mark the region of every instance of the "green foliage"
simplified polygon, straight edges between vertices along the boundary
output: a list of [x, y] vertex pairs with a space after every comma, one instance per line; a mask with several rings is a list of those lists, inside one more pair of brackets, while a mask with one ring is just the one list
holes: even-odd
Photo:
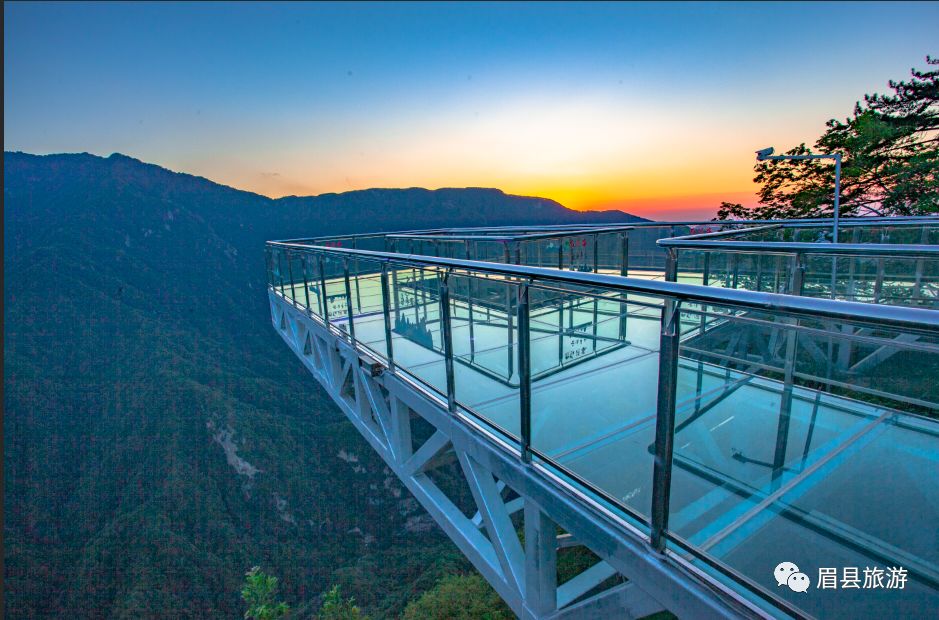
[[245, 619], [262, 620], [272, 620], [286, 616], [289, 611], [289, 606], [283, 601], [275, 601], [278, 589], [278, 578], [270, 576], [261, 571], [260, 567], [256, 566], [247, 572], [244, 586], [241, 592], [241, 596], [248, 606], [244, 615]]
[[[890, 95], [865, 95], [863, 102], [857, 102], [852, 116], [842, 121], [832, 119], [827, 122], [827, 130], [815, 143], [815, 151], [802, 144], [787, 151], [787, 155], [829, 154], [842, 153], [841, 214], [848, 216], [873, 215], [911, 215], [935, 213], [939, 210], [939, 68], [922, 71], [913, 69], [909, 81], [889, 81]], [[829, 217], [833, 214], [835, 172], [831, 160], [801, 160], [763, 161], [756, 164], [754, 181], [760, 184], [759, 206], [748, 208], [736, 203], [721, 202], [717, 219], [748, 218], [755, 219]], [[939, 67], [939, 60], [927, 56], [926, 63], [932, 67]]]
[[425, 593], [418, 599], [408, 604], [404, 611], [403, 620], [510, 620], [515, 616], [487, 582], [479, 574], [448, 576], [439, 581], [435, 587]]
[[[273, 200], [117, 155], [105, 158], [85, 154], [40, 156], [4, 153], [4, 523], [3, 615], [10, 618], [81, 617], [91, 610], [103, 617], [237, 618], [245, 612], [240, 593], [246, 567], [259, 564], [280, 577], [279, 589], [296, 617], [310, 618], [320, 607], [317, 595], [336, 582], [374, 617], [399, 617], [406, 605], [445, 575], [466, 572], [470, 565], [437, 527], [413, 528], [429, 518], [384, 469], [384, 464], [272, 330], [265, 286], [263, 242], [270, 239], [424, 227], [629, 220], [628, 214], [576, 213], [544, 199], [507, 196], [495, 189], [377, 190]], [[223, 444], [257, 470], [252, 477], [233, 467]], [[341, 449], [358, 457], [354, 466], [336, 456]]]
[[368, 620], [367, 616], [363, 614], [355, 604], [354, 598], [343, 599], [340, 591], [340, 587], [337, 585], [331, 588], [324, 598], [322, 606], [318, 616], [318, 620]]

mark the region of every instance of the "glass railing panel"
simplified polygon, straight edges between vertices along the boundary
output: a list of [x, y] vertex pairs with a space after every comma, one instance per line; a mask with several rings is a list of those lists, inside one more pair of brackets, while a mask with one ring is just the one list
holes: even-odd
[[302, 262], [303, 272], [305, 279], [306, 293], [305, 300], [309, 300], [308, 308], [314, 314], [322, 318], [322, 307], [323, 301], [322, 284], [319, 272], [319, 263], [316, 252], [304, 252], [302, 255]]
[[286, 283], [289, 278], [285, 275], [286, 269], [284, 251], [280, 246], [270, 246], [270, 264], [271, 284], [275, 291], [283, 294], [286, 289]]
[[438, 255], [445, 258], [451, 258], [465, 260], [469, 258], [468, 242], [461, 239], [456, 239], [452, 240], [443, 240], [438, 243]]
[[561, 250], [560, 239], [556, 238], [545, 238], [543, 239], [524, 240], [519, 242], [520, 252], [521, 258], [524, 265], [548, 268], [558, 268], [562, 259], [560, 254]]
[[509, 263], [514, 260], [509, 253], [508, 242], [497, 240], [493, 241], [481, 240], [472, 240], [468, 242], [471, 248], [472, 260], [490, 262]]
[[[728, 252], [709, 252], [707, 275], [705, 279], [708, 286], [713, 286], [727, 288], [732, 288], [733, 280], [733, 257], [734, 253]], [[682, 265], [679, 259], [679, 267]]]
[[789, 289], [793, 259], [790, 255], [771, 253], [759, 254], [757, 266], [757, 290], [761, 292], [780, 293], [787, 293]]
[[[476, 368], [481, 372], [491, 376], [494, 380], [518, 386], [516, 299], [516, 287], [501, 277], [468, 277], [457, 280], [459, 287], [467, 291], [467, 296], [460, 298], [461, 305], [456, 309], [466, 346], [454, 351], [460, 363]], [[473, 313], [470, 321], [470, 309]]]
[[288, 277], [290, 281], [288, 285], [288, 297], [298, 306], [306, 307], [306, 300], [303, 275], [304, 276], [302, 255], [297, 251], [291, 251], [287, 253], [288, 269]]
[[440, 301], [441, 274], [435, 269], [415, 267], [405, 268], [398, 266], [391, 278], [393, 300], [392, 309], [392, 334], [395, 363], [442, 395], [446, 395], [446, 375], [443, 358], [443, 342]]
[[710, 267], [710, 260], [709, 253], [705, 251], [695, 250], [683, 250], [677, 250], [677, 275], [676, 280], [680, 282], [694, 284], [705, 284], [705, 277]]
[[597, 251], [598, 261], [597, 268], [599, 272], [616, 274], [617, 275], [621, 274], [625, 263], [625, 232], [609, 232], [596, 234]]
[[850, 398], [939, 418], [939, 384], [934, 379], [939, 373], [939, 334], [880, 328], [803, 319], [800, 323], [798, 338], [799, 348], [795, 366], [795, 379], [798, 383], [823, 385], [832, 393]]
[[930, 256], [914, 257], [894, 257], [883, 255], [836, 256], [821, 254], [807, 254], [805, 258], [806, 268], [803, 295], [891, 305], [935, 307], [939, 290], [939, 259]]
[[451, 332], [453, 345], [455, 392], [457, 402], [506, 436], [517, 439], [519, 435], [519, 388], [520, 384], [517, 309], [517, 285], [502, 278], [484, 277], [467, 274], [452, 274], [448, 280], [450, 299]]
[[913, 292], [915, 305], [939, 310], [939, 256], [916, 259], [914, 270], [914, 285]]
[[330, 323], [343, 332], [349, 333], [349, 292], [346, 287], [346, 260], [342, 255], [329, 252], [321, 252], [318, 257], [318, 266], [321, 272], [321, 287], [323, 291], [326, 309], [326, 314]]
[[[915, 306], [919, 305], [935, 307], [935, 285], [939, 279], [939, 256], [934, 255], [920, 258], [912, 257], [893, 257], [884, 259], [882, 268], [883, 276], [883, 283], [879, 291], [879, 303], [894, 305]], [[933, 293], [932, 297], [926, 293], [930, 288]]]
[[[355, 275], [350, 277], [350, 287], [354, 316], [356, 341], [370, 350], [375, 355], [383, 359], [387, 358], [387, 348], [385, 306], [382, 290], [382, 263], [368, 259], [357, 259], [355, 266]], [[391, 320], [391, 305], [389, 296], [389, 320]]]
[[587, 234], [578, 234], [565, 236], [559, 239], [563, 254], [561, 268], [567, 270], [585, 272], [593, 272], [595, 267], [596, 258], [594, 253], [595, 247], [595, 235]]
[[608, 293], [599, 297], [578, 291], [557, 291], [531, 286], [530, 291], [531, 411], [532, 449], [549, 465], [565, 476], [632, 512], [642, 522], [648, 522], [650, 511], [655, 411], [661, 307], [627, 302], [621, 294]]
[[[673, 237], [671, 225], [663, 227], [649, 227], [635, 228], [628, 231], [628, 263], [629, 275], [639, 275], [635, 272], [663, 272], [665, 265], [666, 251], [655, 243], [660, 239]], [[683, 230], [688, 230], [687, 227], [675, 226], [676, 235]]]
[[[821, 618], [838, 610], [840, 616], [893, 615], [900, 609], [916, 618], [939, 602], [939, 561], [932, 526], [939, 518], [939, 489], [932, 483], [939, 460], [939, 421], [936, 389], [931, 379], [939, 370], [939, 343], [935, 334], [891, 330], [840, 321], [817, 321], [715, 305], [703, 307], [686, 304], [681, 308], [681, 336], [669, 523], [669, 530], [716, 563], [742, 576], [751, 587]], [[826, 567], [871, 567], [908, 569], [910, 583], [907, 590], [852, 597], [819, 592], [819, 570]], [[809, 595], [776, 585], [772, 567], [791, 561], [811, 579]]]
[[383, 252], [391, 250], [390, 245], [384, 235], [378, 236], [370, 236], [356, 237], [351, 244], [354, 249]]

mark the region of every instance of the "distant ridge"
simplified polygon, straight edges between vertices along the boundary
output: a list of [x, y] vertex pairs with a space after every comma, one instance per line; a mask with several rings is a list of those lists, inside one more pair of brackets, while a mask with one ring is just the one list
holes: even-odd
[[[375, 188], [309, 196], [291, 196], [274, 199], [214, 182], [206, 178], [174, 171], [118, 153], [105, 158], [86, 153], [72, 154], [34, 155], [20, 152], [4, 152], [5, 169], [12, 175], [28, 177], [39, 169], [46, 178], [55, 182], [98, 182], [107, 180], [109, 187], [153, 192], [167, 199], [210, 198], [213, 204], [224, 197], [237, 203], [252, 203], [271, 212], [267, 214], [282, 225], [283, 232], [278, 235], [276, 225], [271, 232], [274, 238], [400, 229], [402, 215], [420, 227], [546, 224], [632, 222], [644, 219], [622, 211], [575, 211], [547, 198], [507, 194], [498, 189], [477, 187], [429, 189], [421, 188]], [[306, 219], [313, 215], [320, 216], [314, 224]], [[300, 224], [307, 226], [305, 232], [299, 229]]]

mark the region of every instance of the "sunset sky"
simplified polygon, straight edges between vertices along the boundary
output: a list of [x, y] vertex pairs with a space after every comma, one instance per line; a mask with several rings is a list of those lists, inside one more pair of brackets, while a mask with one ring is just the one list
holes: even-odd
[[771, 144], [779, 150], [816, 139], [828, 118], [847, 116], [865, 92], [884, 91], [890, 78], [902, 79], [929, 54], [939, 55], [939, 3], [725, 4], [361, 4], [56, 4], [9, 2], [4, 4], [4, 148], [34, 153], [87, 152], [104, 155], [116, 152], [269, 196], [302, 195], [376, 187], [497, 187], [507, 192], [548, 197], [576, 209], [618, 208], [651, 218], [712, 217], [721, 199], [754, 203], [753, 151]]

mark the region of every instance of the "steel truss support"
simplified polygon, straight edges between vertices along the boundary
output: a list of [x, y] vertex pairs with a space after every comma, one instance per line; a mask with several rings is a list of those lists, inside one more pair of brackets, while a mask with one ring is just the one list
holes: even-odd
[[[647, 535], [635, 530], [577, 494], [537, 464], [522, 463], [521, 457], [466, 417], [448, 411], [446, 399], [432, 397], [403, 376], [387, 370], [347, 341], [349, 334], [340, 334], [298, 309], [274, 291], [269, 291], [273, 326], [382, 459], [511, 608], [522, 619], [635, 618], [667, 609], [677, 615], [698, 618], [755, 617], [754, 610], [735, 599], [729, 591], [717, 591], [684, 563], [652, 549]], [[478, 511], [475, 517], [468, 517], [429, 475], [435, 469], [456, 459]], [[601, 559], [596, 564], [561, 585], [557, 583], [557, 550], [576, 545], [585, 546]], [[411, 422], [418, 415], [436, 430], [419, 446], [413, 446]], [[518, 528], [524, 531], [524, 546], [520, 541]]]

